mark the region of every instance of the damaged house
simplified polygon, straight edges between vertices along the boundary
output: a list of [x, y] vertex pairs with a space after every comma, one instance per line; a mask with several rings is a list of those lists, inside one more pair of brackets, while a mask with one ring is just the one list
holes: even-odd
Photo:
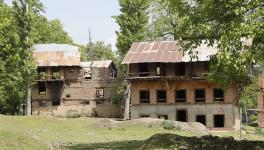
[[80, 59], [80, 51], [78, 47], [64, 44], [40, 44], [33, 47], [34, 50], [33, 55], [36, 61], [37, 68], [37, 72], [34, 84], [32, 86], [32, 115], [44, 115], [65, 116], [70, 111], [74, 111], [81, 114], [83, 116], [113, 117], [120, 115], [120, 109], [119, 105], [113, 103], [112, 99], [114, 95], [115, 89], [118, 85], [117, 74], [117, 70], [112, 60], [101, 61], [81, 62]]
[[144, 117], [161, 118], [186, 122], [199, 122], [210, 128], [223, 128], [238, 129], [240, 121], [239, 116], [239, 108], [235, 105], [236, 91], [236, 87], [231, 85], [226, 89], [221, 89], [217, 84], [208, 82], [205, 78], [209, 69], [210, 56], [217, 53], [217, 49], [213, 47], [209, 47], [202, 45], [194, 50], [197, 54], [197, 59], [191, 60], [189, 55], [183, 55], [180, 44], [176, 41], [158, 41], [156, 42], [144, 42], [134, 43], [125, 57], [122, 63], [128, 65], [128, 72], [127, 79], [130, 85], [130, 114], [132, 119]]

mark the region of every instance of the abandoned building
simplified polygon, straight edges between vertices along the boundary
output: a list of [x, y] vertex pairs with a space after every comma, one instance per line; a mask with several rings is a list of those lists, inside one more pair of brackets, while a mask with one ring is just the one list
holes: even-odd
[[114, 95], [115, 89], [118, 85], [117, 74], [117, 70], [112, 60], [83, 62], [80, 61], [80, 51], [78, 47], [64, 44], [40, 44], [33, 47], [34, 50], [33, 55], [36, 61], [37, 68], [37, 72], [34, 84], [32, 86], [32, 115], [44, 115], [65, 116], [70, 111], [74, 111], [79, 113], [84, 116], [113, 117], [120, 115], [120, 109], [119, 105], [113, 103], [112, 99]]
[[209, 83], [204, 77], [208, 75], [210, 56], [217, 53], [217, 49], [214, 47], [208, 47], [203, 45], [193, 50], [197, 53], [197, 59], [191, 60], [190, 56], [186, 55], [183, 55], [180, 44], [176, 41], [158, 41], [156, 42], [142, 42], [134, 43], [125, 57], [122, 63], [128, 65], [128, 70], [127, 79], [130, 84], [130, 114], [132, 119], [144, 117], [161, 118], [186, 122], [199, 122], [205, 125], [209, 128], [213, 128], [238, 129], [240, 121], [239, 116], [239, 109], [234, 103], [236, 96], [236, 87], [231, 85], [226, 89], [222, 89], [215, 83]]

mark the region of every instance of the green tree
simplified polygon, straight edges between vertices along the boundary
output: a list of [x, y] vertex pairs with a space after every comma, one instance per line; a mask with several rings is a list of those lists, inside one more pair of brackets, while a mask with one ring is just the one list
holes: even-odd
[[21, 105], [25, 103], [25, 99], [27, 95], [27, 90], [33, 80], [35, 71], [35, 66], [34, 62], [30, 48], [33, 44], [40, 43], [72, 43], [71, 39], [63, 29], [62, 25], [59, 20], [55, 20], [49, 21], [43, 16], [41, 14], [44, 10], [42, 3], [38, 0], [13, 0], [12, 8], [4, 3], [3, 0], [0, 0], [0, 113], [9, 114], [14, 114], [19, 112]]
[[252, 83], [253, 84], [251, 84], [245, 88], [244, 92], [242, 93], [241, 98], [240, 104], [242, 108], [247, 109], [257, 108], [257, 98], [258, 92], [257, 79], [255, 78]]
[[21, 105], [24, 101], [26, 91], [31, 79], [32, 79], [35, 71], [32, 57], [32, 53], [29, 49], [31, 45], [29, 40], [32, 27], [33, 20], [32, 15], [39, 14], [42, 9], [42, 5], [39, 1], [35, 0], [14, 0], [12, 8], [8, 6], [2, 1], [0, 1], [0, 12], [1, 16], [0, 23], [0, 46], [1, 52], [0, 54], [1, 68], [0, 77], [1, 75], [0, 92], [1, 97], [0, 104], [0, 113], [6, 113], [13, 114], [18, 112]]
[[185, 30], [186, 32], [186, 27], [184, 20], [186, 20], [188, 16], [179, 16], [179, 14], [176, 9], [174, 5], [172, 5], [172, 2], [167, 0], [153, 0], [152, 2], [151, 0], [150, 11], [150, 22], [149, 26], [148, 39], [155, 40], [179, 40], [182, 36], [184, 32]]
[[98, 41], [90, 44], [92, 45], [88, 44], [85, 46], [80, 46], [81, 48], [81, 60], [83, 61], [100, 60], [111, 60], [116, 61], [116, 57], [114, 51], [113, 53], [111, 45], [107, 44], [109, 45], [106, 44], [102, 41]]
[[56, 19], [54, 20], [48, 21], [46, 17], [41, 15], [36, 15], [35, 18], [36, 21], [34, 23], [32, 29], [32, 37], [31, 41], [34, 43], [48, 43], [67, 44], [73, 44], [71, 37], [69, 37], [68, 33], [64, 31], [63, 26], [60, 21], [61, 20]]
[[120, 15], [114, 17], [117, 23], [120, 27], [120, 30], [116, 32], [117, 36], [117, 41], [116, 45], [118, 50], [118, 54], [123, 58], [124, 56], [130, 48], [133, 42], [141, 41], [145, 40], [147, 31], [148, 20], [149, 18], [148, 16], [149, 0], [119, 0], [120, 9], [121, 13]]
[[[213, 57], [213, 60], [210, 67], [211, 73], [208, 78], [212, 82], [216, 82], [223, 86], [233, 84], [237, 86], [238, 90], [238, 95], [236, 103], [238, 105], [241, 94], [244, 92], [245, 88], [251, 84], [254, 77], [257, 73], [254, 74], [253, 64], [263, 65], [264, 33], [264, 26], [263, 21], [264, 11], [263, 7], [264, 3], [262, 0], [224, 0], [220, 1], [210, 0], [203, 1], [197, 0], [190, 1], [174, 0], [169, 0], [180, 17], [184, 16], [188, 16], [183, 24], [186, 24], [187, 29], [181, 34], [183, 40], [182, 44], [185, 50], [191, 50], [195, 47], [203, 43], [205, 43], [211, 46], [217, 44], [219, 51], [217, 55]], [[243, 38], [249, 41], [252, 40], [252, 44], [248, 44]]]

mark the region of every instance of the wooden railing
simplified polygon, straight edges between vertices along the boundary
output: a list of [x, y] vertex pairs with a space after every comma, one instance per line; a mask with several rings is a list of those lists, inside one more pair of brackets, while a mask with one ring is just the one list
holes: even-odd
[[139, 72], [135, 73], [128, 73], [126, 78], [129, 80], [134, 79], [158, 79], [162, 78], [177, 79], [185, 79], [200, 80], [204, 80], [208, 74], [209, 73], [204, 73], [200, 76], [188, 75], [175, 75], [177, 74], [169, 75], [164, 74], [160, 73], [162, 74], [158, 74], [155, 72]]
[[64, 80], [64, 76], [63, 76], [58, 73], [49, 74], [45, 73], [39, 73], [35, 75], [35, 80], [38, 81], [60, 81]]

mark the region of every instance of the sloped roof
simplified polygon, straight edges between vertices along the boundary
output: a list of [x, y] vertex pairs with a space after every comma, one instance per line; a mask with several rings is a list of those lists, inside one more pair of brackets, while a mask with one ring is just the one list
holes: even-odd
[[95, 61], [81, 62], [81, 67], [86, 67], [101, 68], [107, 68], [114, 62], [111, 60], [104, 60], [102, 61]]
[[[155, 41], [153, 42], [139, 42], [133, 43], [130, 49], [126, 55], [122, 63], [123, 64], [142, 63], [157, 62], [170, 63], [183, 62], [187, 62], [191, 61], [190, 56], [189, 56], [187, 51], [184, 56], [179, 42], [175, 41]], [[209, 60], [211, 55], [213, 55], [217, 53], [217, 49], [214, 45], [214, 47], [207, 47], [206, 45], [202, 45], [193, 50], [193, 51], [198, 53], [197, 54], [198, 59], [192, 61], [207, 61]]]
[[37, 44], [32, 47], [33, 51], [33, 56], [35, 59], [38, 67], [39, 66], [80, 66], [80, 52], [79, 47], [66, 44]]

